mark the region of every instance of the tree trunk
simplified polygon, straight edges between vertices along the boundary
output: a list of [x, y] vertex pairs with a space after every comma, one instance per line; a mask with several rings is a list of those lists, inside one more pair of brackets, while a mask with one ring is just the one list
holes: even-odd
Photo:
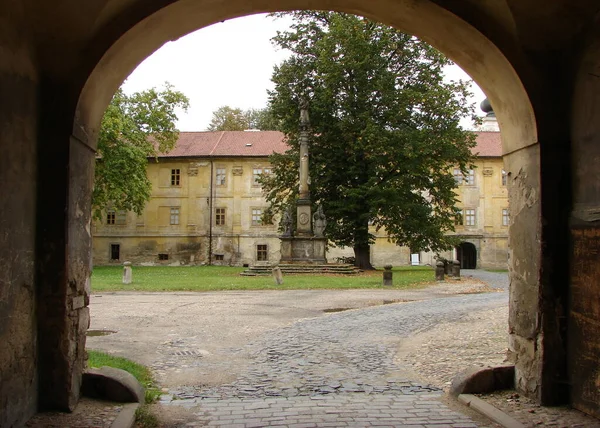
[[370, 244], [362, 244], [354, 246], [355, 262], [355, 266], [363, 270], [374, 270], [374, 268], [371, 264], [370, 259]]

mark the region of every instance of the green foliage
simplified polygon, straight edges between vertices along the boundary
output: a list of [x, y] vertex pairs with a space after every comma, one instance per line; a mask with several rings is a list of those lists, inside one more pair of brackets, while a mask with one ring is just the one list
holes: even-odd
[[249, 123], [246, 114], [239, 108], [234, 108], [227, 106], [222, 106], [213, 112], [213, 117], [207, 129], [209, 131], [242, 131], [249, 128]]
[[[122, 285], [122, 266], [97, 266], [93, 268], [92, 281], [93, 292], [106, 291], [203, 291], [238, 290], [274, 290], [297, 289], [339, 289], [382, 288], [381, 270], [355, 275], [284, 275], [284, 284], [277, 286], [271, 276], [249, 277], [239, 275], [245, 268], [218, 266], [134, 266], [133, 271], [133, 283], [129, 285]], [[408, 266], [394, 268], [394, 287], [399, 288], [413, 287], [434, 280], [434, 273], [431, 267], [415, 267]]]
[[375, 237], [369, 231], [369, 224], [386, 230], [393, 242], [408, 246], [414, 251], [447, 249], [451, 243], [444, 233], [453, 230], [456, 198], [451, 166], [459, 166], [465, 173], [474, 159], [469, 150], [474, 146], [474, 135], [458, 126], [462, 117], [475, 117], [474, 106], [467, 102], [469, 82], [444, 82], [443, 69], [452, 63], [438, 51], [415, 37], [361, 17], [333, 12], [302, 11], [277, 14], [291, 16], [294, 21], [290, 31], [280, 32], [273, 40], [274, 44], [293, 53], [291, 57], [275, 68], [272, 79], [276, 86], [270, 93], [270, 106], [292, 148], [284, 154], [276, 154], [271, 157], [274, 174], [261, 178], [265, 195], [274, 210], [281, 212], [298, 197], [298, 140], [299, 106], [301, 100], [308, 100], [311, 125], [310, 159], [311, 199], [322, 206], [328, 219], [326, 236], [337, 245], [353, 247], [361, 260]]
[[146, 166], [149, 158], [155, 156], [159, 152], [167, 152], [173, 148], [177, 141], [179, 133], [175, 126], [177, 108], [186, 110], [189, 103], [187, 97], [167, 83], [162, 90], [152, 89], [127, 95], [120, 89], [115, 94], [103, 117], [98, 140], [97, 158], [92, 202], [94, 217], [101, 218], [103, 210], [109, 206], [116, 210], [123, 210], [141, 213], [151, 194], [151, 184], [146, 175]]
[[213, 113], [213, 117], [207, 129], [209, 131], [241, 131], [249, 129], [263, 130], [277, 130], [279, 125], [269, 108], [257, 109], [251, 109], [244, 111], [239, 108], [234, 108], [227, 106], [221, 106]]

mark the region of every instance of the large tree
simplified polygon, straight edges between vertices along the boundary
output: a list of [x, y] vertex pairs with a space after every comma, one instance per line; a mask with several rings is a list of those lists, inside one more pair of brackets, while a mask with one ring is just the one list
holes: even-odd
[[177, 141], [179, 133], [175, 125], [177, 109], [187, 110], [189, 102], [186, 96], [167, 83], [163, 89], [151, 89], [127, 95], [120, 88], [114, 95], [104, 115], [99, 133], [92, 204], [94, 217], [101, 218], [103, 211], [107, 208], [118, 210], [133, 211], [140, 214], [151, 195], [151, 184], [146, 175], [146, 166], [149, 158], [156, 156], [160, 152], [167, 152], [173, 148]]
[[222, 106], [213, 112], [213, 116], [207, 130], [210, 131], [240, 131], [249, 129], [264, 130], [278, 130], [278, 125], [277, 121], [273, 116], [270, 108], [256, 109], [249, 109], [245, 111], [239, 108], [233, 108], [229, 106]]
[[280, 211], [295, 201], [298, 185], [298, 137], [299, 105], [303, 99], [309, 103], [311, 128], [310, 159], [311, 192], [312, 202], [322, 205], [328, 220], [326, 235], [336, 245], [354, 247], [357, 266], [370, 269], [370, 244], [375, 240], [368, 227], [384, 228], [391, 240], [399, 245], [409, 246], [413, 251], [427, 250], [438, 251], [449, 248], [453, 242], [445, 233], [453, 229], [456, 198], [452, 167], [459, 167], [465, 174], [473, 159], [470, 149], [474, 144], [474, 135], [459, 126], [461, 118], [474, 115], [474, 106], [468, 102], [469, 82], [445, 82], [443, 71], [451, 62], [431, 46], [414, 37], [361, 17], [333, 12], [302, 11], [286, 13], [294, 19], [289, 31], [281, 32], [273, 39], [274, 44], [291, 52], [291, 56], [275, 69], [272, 79], [276, 87], [270, 93], [270, 108], [288, 137], [291, 149], [284, 154], [272, 156], [273, 174], [262, 179], [266, 197], [274, 210]]

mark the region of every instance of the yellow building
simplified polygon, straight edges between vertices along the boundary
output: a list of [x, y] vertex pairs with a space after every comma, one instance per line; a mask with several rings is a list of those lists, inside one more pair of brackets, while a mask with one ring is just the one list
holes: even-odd
[[[278, 232], [276, 224], [263, 224], [263, 213], [269, 207], [256, 180], [261, 174], [270, 172], [269, 154], [287, 150], [282, 133], [272, 131], [228, 131], [224, 132], [182, 132], [175, 148], [169, 153], [149, 161], [147, 173], [152, 183], [152, 196], [142, 215], [108, 210], [102, 222], [96, 221], [93, 228], [93, 256], [95, 265], [130, 261], [136, 264], [202, 264], [250, 265], [259, 262], [277, 263], [280, 257]], [[462, 224], [457, 225], [456, 232], [464, 242], [458, 249], [458, 254], [445, 254], [449, 258], [459, 257], [466, 263], [473, 258], [478, 267], [504, 267], [507, 259], [508, 206], [502, 166], [500, 138], [498, 132], [479, 132], [477, 138], [478, 144], [475, 150], [479, 154], [475, 169], [469, 177], [456, 176], [461, 182], [458, 191], [463, 211]], [[372, 263], [377, 266], [389, 263], [399, 265], [414, 263], [427, 264], [433, 262], [433, 255], [425, 253], [411, 256], [410, 250], [387, 242], [387, 237], [379, 235], [372, 249]], [[327, 255], [329, 262], [339, 257], [352, 255], [352, 249], [330, 248]]]

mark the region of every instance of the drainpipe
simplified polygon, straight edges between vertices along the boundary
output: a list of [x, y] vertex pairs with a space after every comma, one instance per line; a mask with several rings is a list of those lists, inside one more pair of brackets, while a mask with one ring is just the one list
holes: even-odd
[[208, 260], [208, 265], [212, 265], [212, 236], [213, 214], [213, 202], [214, 180], [214, 172], [213, 168], [214, 168], [213, 160], [211, 158], [210, 163], [210, 171], [211, 177], [210, 175], [209, 204], [209, 237]]

